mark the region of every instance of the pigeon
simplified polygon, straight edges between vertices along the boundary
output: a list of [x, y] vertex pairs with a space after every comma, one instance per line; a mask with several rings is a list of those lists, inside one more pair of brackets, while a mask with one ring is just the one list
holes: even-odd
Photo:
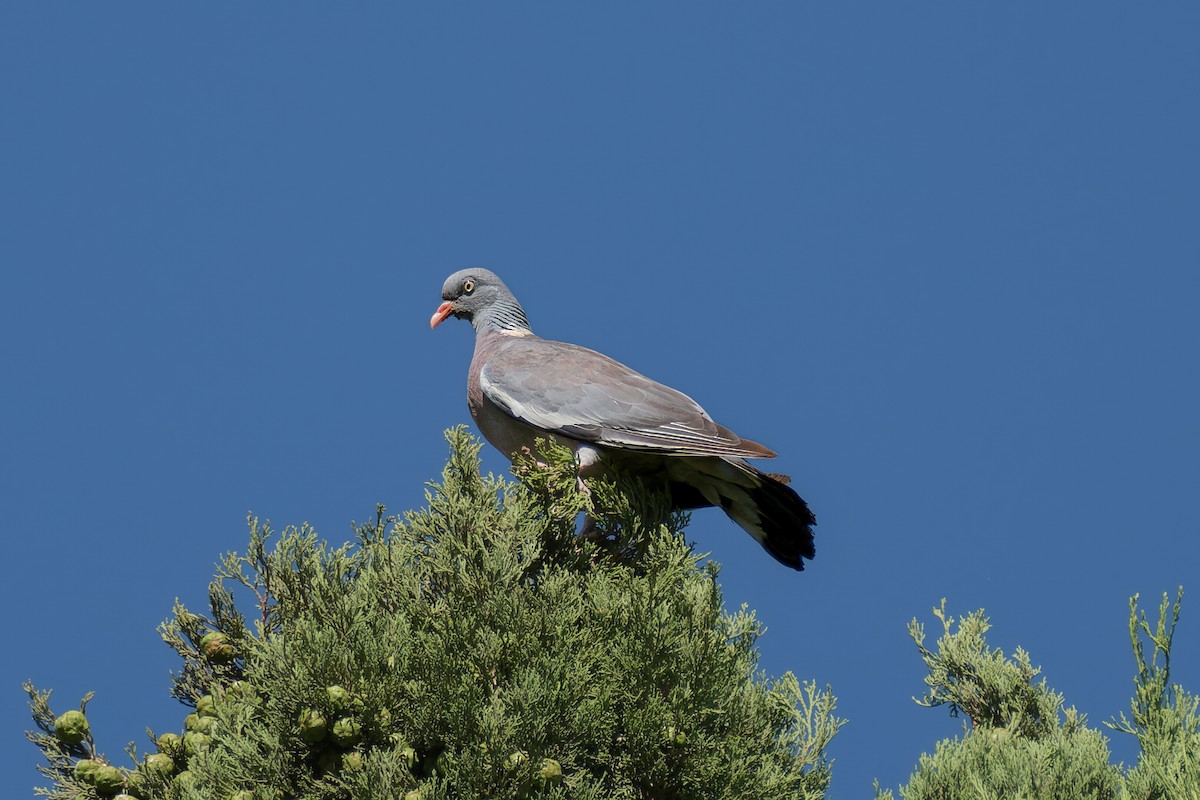
[[688, 510], [718, 506], [779, 562], [798, 571], [815, 555], [812, 528], [816, 520], [805, 501], [790, 486], [786, 476], [763, 472], [748, 463], [747, 458], [773, 458], [776, 454], [761, 444], [742, 438], [714, 421], [693, 399], [595, 351], [577, 345], [543, 339], [534, 335], [522, 306], [498, 276], [484, 268], [469, 268], [451, 274], [443, 284], [442, 301], [430, 321], [431, 330], [451, 316], [469, 321], [475, 330], [475, 348], [468, 375], [468, 408], [478, 428], [488, 442], [510, 458], [539, 439], [550, 439], [575, 451], [582, 490], [587, 491], [582, 478], [603, 473], [607, 464], [616, 466], [649, 484], [668, 489], [673, 507]]

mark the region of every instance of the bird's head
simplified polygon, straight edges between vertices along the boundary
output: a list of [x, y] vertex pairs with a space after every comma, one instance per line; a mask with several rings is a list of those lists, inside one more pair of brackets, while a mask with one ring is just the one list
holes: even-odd
[[507, 333], [529, 333], [529, 325], [521, 306], [499, 277], [489, 270], [481, 268], [468, 268], [454, 273], [446, 279], [442, 291], [443, 301], [430, 319], [430, 328], [435, 328], [449, 316], [470, 321], [477, 331], [490, 327]]

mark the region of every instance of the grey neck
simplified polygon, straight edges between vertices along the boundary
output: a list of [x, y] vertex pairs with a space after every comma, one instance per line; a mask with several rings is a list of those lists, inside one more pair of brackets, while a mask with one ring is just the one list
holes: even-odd
[[477, 334], [486, 332], [519, 333], [528, 334], [532, 332], [524, 311], [516, 299], [510, 296], [499, 300], [489, 305], [484, 309], [473, 316], [472, 323]]

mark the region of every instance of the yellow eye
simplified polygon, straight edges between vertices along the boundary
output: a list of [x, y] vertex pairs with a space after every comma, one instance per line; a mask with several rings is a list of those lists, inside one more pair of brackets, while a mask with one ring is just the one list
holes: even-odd
[[469, 294], [472, 293], [475, 287], [475, 281], [472, 279], [468, 279], [463, 282], [462, 289], [465, 294]]

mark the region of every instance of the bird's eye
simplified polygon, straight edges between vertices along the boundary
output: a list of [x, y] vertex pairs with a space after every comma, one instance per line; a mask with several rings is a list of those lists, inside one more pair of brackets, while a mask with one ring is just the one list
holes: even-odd
[[462, 289], [464, 294], [471, 294], [475, 287], [475, 281], [472, 279], [466, 279], [462, 285]]

